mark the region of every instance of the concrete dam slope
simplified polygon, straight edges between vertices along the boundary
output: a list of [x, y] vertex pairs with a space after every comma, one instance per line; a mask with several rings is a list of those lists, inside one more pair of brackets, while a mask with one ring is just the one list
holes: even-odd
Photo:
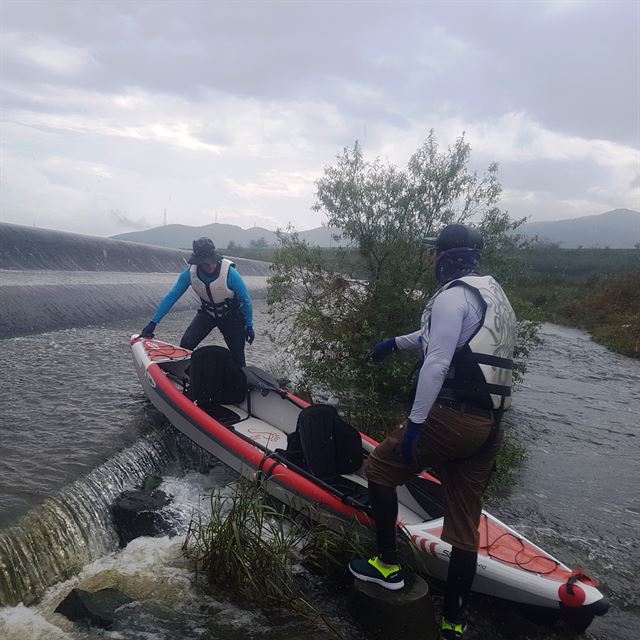
[[[174, 284], [180, 271], [184, 270], [189, 252], [81, 235], [0, 223], [0, 338], [82, 326], [128, 318], [151, 317], [161, 299]], [[254, 300], [265, 296], [270, 264], [254, 260], [234, 259]], [[198, 308], [199, 302], [189, 290], [173, 309]]]
[[[0, 270], [26, 270], [91, 271], [167, 273], [178, 273], [185, 268], [190, 251], [173, 249], [132, 242], [4, 223], [0, 223]], [[269, 263], [241, 258], [232, 258], [243, 276], [248, 275], [269, 276]]]

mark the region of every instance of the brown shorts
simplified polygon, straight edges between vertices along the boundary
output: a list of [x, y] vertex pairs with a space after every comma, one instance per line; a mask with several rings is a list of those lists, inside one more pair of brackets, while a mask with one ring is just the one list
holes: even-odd
[[405, 429], [404, 424], [396, 428], [374, 451], [369, 457], [366, 470], [368, 481], [385, 486], [394, 487], [404, 484], [419, 472], [428, 467], [434, 468], [442, 481], [446, 503], [442, 539], [452, 545], [468, 551], [477, 551], [479, 543], [478, 529], [482, 507], [482, 498], [492, 475], [495, 459], [502, 443], [502, 428], [491, 445], [475, 455], [490, 434], [493, 423], [489, 415], [479, 415], [471, 412], [436, 404], [432, 409], [425, 423], [416, 448], [416, 462], [414, 468], [407, 467], [402, 458], [401, 444]]

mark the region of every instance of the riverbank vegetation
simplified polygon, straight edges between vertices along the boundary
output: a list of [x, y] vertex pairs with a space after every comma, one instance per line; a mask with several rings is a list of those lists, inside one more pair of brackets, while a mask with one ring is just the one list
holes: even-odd
[[[563, 249], [556, 245], [524, 243], [513, 248], [510, 257], [514, 270], [504, 284], [518, 317], [567, 325], [588, 331], [594, 340], [615, 352], [634, 358], [640, 358], [640, 304], [638, 298], [640, 287], [640, 249]], [[315, 248], [315, 260], [331, 271], [344, 273], [354, 278], [366, 278], [366, 265], [357, 247], [341, 248]], [[235, 247], [232, 255], [273, 262], [278, 249], [272, 246], [262, 247]]]
[[185, 554], [193, 562], [197, 576], [207, 585], [235, 601], [267, 608], [274, 606], [287, 608], [305, 616], [310, 616], [314, 611], [296, 582], [293, 572], [294, 552], [307, 535], [287, 513], [283, 505], [274, 506], [267, 494], [254, 484], [241, 480], [230, 495], [213, 494], [211, 505], [211, 517], [205, 522], [194, 520], [191, 524], [184, 545]]
[[509, 292], [512, 299], [528, 305], [535, 310], [541, 320], [572, 326], [588, 331], [595, 341], [618, 353], [640, 359], [640, 249], [563, 249], [558, 246], [539, 244], [520, 251], [525, 270], [525, 277], [514, 283]]
[[[252, 606], [271, 616], [278, 615], [278, 611], [289, 612], [316, 625], [322, 625], [337, 638], [345, 637], [340, 629], [345, 623], [318, 607], [318, 584], [314, 589], [309, 583], [310, 573], [318, 575], [333, 584], [346, 582], [348, 559], [370, 552], [372, 531], [355, 521], [345, 524], [339, 532], [330, 530], [319, 522], [320, 514], [293, 512], [272, 498], [263, 485], [242, 478], [231, 487], [212, 495], [210, 516], [204, 522], [200, 516], [193, 519], [183, 545], [183, 552], [194, 567], [198, 583], [213, 595], [237, 603], [244, 608]], [[408, 544], [403, 544], [404, 553], [410, 552]]]

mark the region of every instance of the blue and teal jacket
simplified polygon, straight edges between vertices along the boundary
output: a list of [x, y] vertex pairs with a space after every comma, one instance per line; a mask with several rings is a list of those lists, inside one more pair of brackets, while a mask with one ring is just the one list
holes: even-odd
[[[240, 309], [244, 316], [247, 327], [253, 327], [253, 310], [251, 297], [242, 278], [234, 266], [228, 270], [227, 283], [228, 288], [234, 292], [240, 306]], [[189, 288], [191, 284], [191, 278], [190, 269], [188, 268], [181, 273], [175, 285], [161, 301], [152, 319], [154, 323], [159, 324], [162, 319]], [[206, 284], [210, 284], [216, 279], [217, 274], [209, 274], [200, 269], [197, 270], [198, 278]]]

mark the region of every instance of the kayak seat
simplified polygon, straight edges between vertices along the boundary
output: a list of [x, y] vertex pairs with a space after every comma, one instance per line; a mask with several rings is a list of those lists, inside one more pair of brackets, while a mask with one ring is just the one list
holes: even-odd
[[304, 408], [299, 414], [295, 431], [287, 436], [287, 450], [282, 453], [287, 459], [322, 479], [331, 480], [341, 475], [353, 473], [361, 467], [363, 460], [362, 442], [360, 434], [340, 417], [334, 406], [318, 404]]
[[239, 404], [243, 402], [247, 394], [247, 384], [245, 376], [241, 368], [234, 362], [229, 350], [219, 346], [206, 346], [194, 350], [191, 357], [189, 397], [200, 408], [207, 412], [217, 412], [224, 418], [224, 414], [215, 407], [222, 404]]

